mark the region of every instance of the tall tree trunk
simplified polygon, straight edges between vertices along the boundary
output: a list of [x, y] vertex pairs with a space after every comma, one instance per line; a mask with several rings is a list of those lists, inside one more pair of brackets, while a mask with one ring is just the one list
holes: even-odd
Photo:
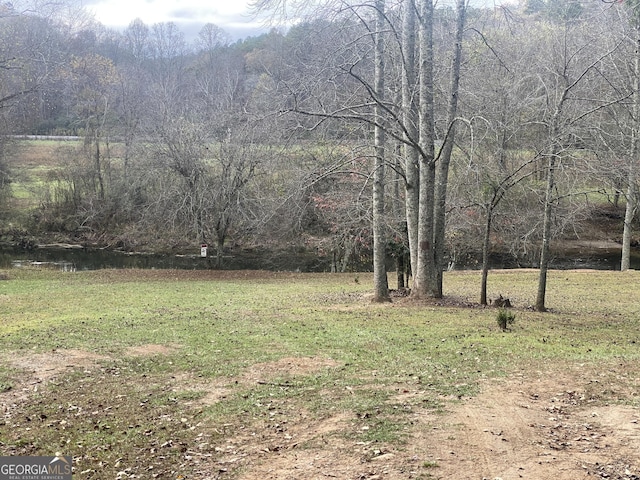
[[491, 233], [491, 227], [493, 218], [493, 204], [489, 204], [486, 209], [485, 229], [484, 234], [482, 250], [482, 267], [481, 286], [480, 305], [487, 305], [487, 289], [489, 266], [490, 239]]
[[405, 144], [403, 145], [404, 155], [405, 187], [405, 210], [410, 257], [410, 264], [415, 271], [417, 265], [418, 247], [418, 221], [419, 199], [419, 152], [414, 143], [418, 141], [418, 114], [416, 102], [416, 67], [415, 63], [416, 41], [416, 6], [414, 0], [405, 0], [403, 16], [403, 31], [402, 42], [403, 48], [402, 97], [404, 133]]
[[102, 166], [101, 162], [102, 156], [100, 146], [100, 137], [99, 132], [95, 131], [94, 134], [95, 149], [94, 154], [94, 165], [95, 173], [98, 183], [98, 189], [97, 191], [99, 200], [104, 200], [105, 196], [104, 182], [102, 172]]
[[419, 198], [417, 263], [414, 273], [412, 295], [416, 298], [432, 297], [436, 293], [433, 289], [435, 282], [434, 268], [433, 227], [435, 172], [434, 143], [435, 139], [434, 114], [433, 53], [433, 0], [421, 0], [420, 7], [419, 38], [420, 53], [419, 90], [419, 141], [421, 153], [419, 164]]
[[632, 230], [632, 225], [637, 209], [637, 195], [635, 181], [635, 169], [632, 163], [636, 161], [632, 159], [629, 166], [628, 184], [626, 198], [627, 202], [626, 205], [623, 230], [621, 261], [621, 271], [625, 271], [630, 269], [631, 250]]
[[454, 50], [451, 69], [450, 86], [450, 94], [447, 119], [449, 130], [439, 155], [435, 197], [434, 227], [435, 283], [433, 289], [437, 298], [441, 298], [443, 294], [443, 285], [446, 203], [449, 168], [455, 140], [457, 108], [458, 104], [463, 35], [464, 31], [466, 8], [466, 0], [457, 0], [456, 7], [456, 32]]
[[396, 271], [397, 289], [402, 290], [406, 287], [405, 280], [405, 255], [401, 253], [396, 256]]
[[555, 181], [555, 169], [557, 161], [557, 154], [556, 149], [549, 155], [547, 173], [547, 184], [545, 198], [542, 245], [539, 270], [539, 278], [536, 302], [535, 307], [536, 311], [542, 312], [546, 311], [545, 300], [548, 268], [550, 257], [550, 249], [551, 229], [554, 197]]
[[550, 259], [550, 249], [551, 231], [553, 211], [553, 204], [556, 200], [554, 194], [555, 186], [555, 171], [561, 150], [560, 139], [560, 119], [565, 102], [568, 96], [570, 87], [565, 88], [552, 118], [549, 129], [549, 136], [551, 145], [546, 172], [546, 185], [542, 243], [539, 270], [539, 277], [537, 294], [535, 307], [536, 311], [542, 312], [546, 311], [545, 301], [547, 281], [548, 267]]
[[350, 259], [353, 253], [354, 249], [354, 242], [353, 238], [347, 238], [344, 242], [344, 251], [342, 259], [340, 263], [340, 267], [339, 272], [344, 273], [346, 272], [349, 265]]
[[548, 131], [549, 139], [549, 149], [548, 162], [546, 170], [546, 185], [542, 244], [539, 271], [539, 278], [536, 302], [535, 307], [536, 311], [542, 312], [546, 311], [546, 307], [545, 303], [547, 279], [548, 267], [550, 259], [550, 251], [551, 229], [553, 218], [553, 205], [557, 200], [554, 195], [554, 191], [556, 187], [555, 180], [555, 170], [562, 151], [561, 136], [561, 119], [565, 105], [571, 89], [576, 86], [590, 66], [574, 81], [570, 83], [566, 76], [563, 78], [565, 85], [561, 95], [556, 106], [555, 112], [549, 121]]
[[217, 221], [214, 229], [216, 240], [216, 259], [215, 264], [216, 268], [222, 268], [223, 263], [224, 247], [228, 230], [229, 224], [230, 222], [224, 216], [223, 212], [220, 217]]
[[384, 189], [385, 185], [385, 130], [382, 124], [383, 120], [381, 104], [384, 100], [384, 38], [383, 34], [385, 21], [384, 14], [385, 0], [376, 0], [375, 6], [376, 10], [376, 29], [374, 37], [375, 46], [374, 61], [374, 87], [377, 98], [375, 109], [376, 124], [374, 130], [375, 166], [373, 181], [373, 235], [374, 297], [373, 301], [382, 302], [390, 300], [386, 267], [386, 241], [384, 217], [385, 207]]
[[546, 185], [542, 243], [539, 270], [539, 277], [537, 295], [535, 307], [536, 311], [542, 312], [546, 311], [545, 303], [547, 279], [548, 267], [550, 259], [550, 247], [553, 206], [556, 200], [554, 194], [555, 186], [555, 171], [561, 150], [560, 139], [560, 119], [565, 102], [568, 96], [570, 87], [564, 88], [564, 90], [555, 112], [551, 120], [549, 131], [551, 144], [546, 173]]
[[638, 13], [634, 15], [635, 39], [634, 80], [634, 93], [632, 123], [632, 140], [629, 164], [628, 176], [627, 197], [623, 233], [621, 263], [621, 271], [625, 271], [630, 268], [632, 224], [637, 208], [636, 174], [639, 150], [640, 122], [640, 18]]

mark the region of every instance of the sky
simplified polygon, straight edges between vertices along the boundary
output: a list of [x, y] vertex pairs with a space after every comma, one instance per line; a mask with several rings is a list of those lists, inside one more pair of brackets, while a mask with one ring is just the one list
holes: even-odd
[[[107, 27], [122, 30], [137, 18], [141, 19], [144, 23], [150, 26], [156, 23], [167, 22], [174, 22], [184, 34], [187, 39], [194, 39], [205, 23], [213, 23], [227, 32], [233, 40], [259, 35], [268, 31], [270, 27], [262, 20], [251, 17], [249, 4], [251, 0], [84, 0], [83, 4], [86, 9], [94, 15], [95, 19]], [[502, 3], [507, 3], [514, 0], [470, 0], [473, 6], [492, 6]], [[451, 0], [440, 0], [440, 3], [446, 3]]]
[[205, 23], [212, 23], [222, 28], [235, 40], [261, 34], [269, 30], [262, 20], [251, 18], [249, 6], [249, 1], [239, 0], [88, 0], [83, 2], [85, 9], [94, 15], [96, 20], [107, 27], [121, 30], [125, 28], [137, 17], [150, 26], [156, 23], [167, 22], [174, 22], [187, 38], [194, 38]]

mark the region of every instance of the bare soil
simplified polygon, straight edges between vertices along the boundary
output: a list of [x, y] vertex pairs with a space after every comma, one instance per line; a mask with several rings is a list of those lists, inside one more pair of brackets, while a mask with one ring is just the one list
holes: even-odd
[[416, 455], [431, 450], [432, 459], [438, 466], [433, 477], [469, 479], [494, 478], [511, 479], [515, 478], [573, 480], [584, 478], [640, 479], [640, 410], [604, 399], [606, 388], [597, 373], [578, 367], [570, 372], [552, 372], [524, 374], [518, 378], [486, 383], [480, 395], [456, 405], [442, 418], [431, 420], [431, 429], [419, 429], [415, 434], [416, 441], [410, 442]]
[[[356, 422], [353, 412], [340, 411], [321, 419], [287, 405], [283, 399], [273, 407], [273, 416], [257, 428], [239, 428], [214, 447], [217, 454], [199, 460], [196, 479], [237, 478], [242, 480], [385, 479], [544, 479], [567, 480], [587, 479], [640, 480], [640, 410], [635, 407], [638, 393], [627, 379], [634, 375], [636, 366], [622, 364], [597, 368], [578, 365], [544, 371], [523, 371], [511, 378], [487, 381], [477, 396], [463, 400], [447, 399], [443, 413], [415, 407], [411, 409], [411, 426], [405, 442], [388, 446], [360, 441], [343, 433], [352, 431]], [[86, 352], [70, 350], [38, 354], [27, 352], [2, 358], [2, 362], [22, 370], [15, 389], [0, 394], [0, 408], [6, 419], [22, 402], [29, 402], [32, 392], [45, 388], [47, 381], [64, 374], [71, 368], [92, 369], [103, 357]], [[248, 384], [266, 382], [288, 374], [309, 374], [337, 364], [331, 359], [290, 357], [274, 362], [254, 365], [237, 378], [216, 383], [208, 383], [187, 377], [176, 379], [176, 389], [188, 385], [207, 394], [195, 403], [220, 402], [230, 390], [229, 384], [238, 382]], [[147, 345], [130, 352], [136, 355], [172, 353], [178, 346]], [[413, 405], [412, 396], [422, 395], [414, 385], [398, 385], [398, 401]]]
[[[429, 410], [414, 411], [413, 427], [405, 444], [386, 449], [377, 445], [355, 442], [326, 434], [346, 429], [354, 421], [348, 414], [341, 414], [318, 422], [300, 423], [286, 431], [298, 443], [288, 444], [282, 441], [275, 451], [256, 449], [246, 463], [242, 480], [275, 479], [403, 479], [422, 478], [445, 479], [542, 479], [573, 480], [584, 478], [623, 479], [640, 479], [640, 411], [636, 408], [614, 403], [602, 403], [597, 391], [591, 392], [590, 385], [601, 385], [596, 374], [578, 370], [570, 374], [554, 375], [536, 373], [513, 379], [487, 382], [479, 396], [448, 405], [443, 415]], [[310, 438], [315, 438], [314, 448], [296, 449], [296, 444]], [[399, 389], [405, 397], [421, 394], [408, 387]]]

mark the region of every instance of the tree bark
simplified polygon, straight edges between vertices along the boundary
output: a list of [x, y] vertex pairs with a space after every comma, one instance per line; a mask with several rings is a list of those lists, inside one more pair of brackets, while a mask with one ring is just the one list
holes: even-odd
[[434, 227], [435, 283], [434, 288], [435, 296], [440, 299], [443, 295], [443, 279], [445, 243], [446, 203], [449, 169], [452, 154], [455, 140], [457, 108], [458, 104], [462, 48], [466, 11], [466, 0], [456, 0], [456, 30], [454, 52], [451, 69], [450, 86], [450, 94], [447, 118], [449, 130], [438, 158], [438, 168], [435, 197]]
[[397, 289], [402, 290], [406, 288], [405, 279], [405, 254], [398, 254], [396, 258], [396, 271]]
[[433, 41], [433, 0], [422, 0], [420, 4], [419, 40], [420, 52], [419, 91], [419, 143], [420, 147], [419, 176], [418, 245], [417, 260], [412, 291], [412, 295], [416, 298], [432, 297], [434, 293], [435, 279], [434, 271], [435, 265], [433, 242], [434, 189], [435, 183], [435, 164], [434, 145], [435, 137], [434, 114]]
[[489, 256], [490, 244], [491, 226], [493, 218], [493, 204], [487, 206], [486, 213], [485, 227], [482, 251], [482, 266], [481, 287], [480, 304], [487, 306], [487, 289], [489, 266]]
[[100, 142], [100, 137], [97, 131], [94, 135], [95, 147], [94, 158], [95, 174], [97, 178], [98, 182], [98, 198], [103, 201], [105, 197], [105, 190], [103, 177], [102, 172]]
[[546, 186], [544, 210], [542, 243], [539, 270], [539, 277], [537, 294], [535, 307], [536, 311], [542, 312], [546, 311], [545, 301], [548, 269], [550, 258], [550, 246], [553, 209], [553, 204], [556, 200], [554, 196], [555, 185], [555, 171], [561, 151], [560, 138], [561, 129], [560, 124], [560, 120], [565, 103], [568, 97], [569, 90], [576, 84], [574, 83], [570, 86], [566, 86], [564, 89], [553, 116], [550, 121], [549, 132], [550, 150], [546, 172]]
[[[635, 168], [631, 163], [629, 169], [629, 183], [627, 188], [625, 213], [623, 231], [621, 259], [621, 271], [626, 271], [630, 269], [632, 230], [632, 224], [636, 213], [637, 205], [637, 195], [635, 183]], [[635, 162], [632, 159], [630, 163]]]
[[376, 120], [374, 131], [375, 168], [373, 178], [373, 231], [374, 297], [374, 302], [384, 302], [390, 300], [386, 267], [386, 241], [384, 217], [385, 209], [384, 191], [385, 187], [385, 145], [386, 137], [383, 122], [381, 103], [384, 99], [384, 40], [383, 33], [385, 20], [384, 16], [385, 0], [376, 0], [375, 6], [376, 10], [376, 21], [374, 39], [375, 44], [374, 63], [374, 88], [377, 99], [375, 103], [374, 112]]
[[547, 172], [547, 184], [545, 198], [542, 245], [539, 269], [539, 277], [537, 295], [535, 307], [536, 311], [542, 312], [546, 311], [545, 302], [548, 268], [550, 257], [550, 244], [552, 216], [553, 193], [555, 186], [555, 170], [557, 159], [557, 155], [555, 149], [549, 156]]
[[419, 199], [419, 151], [414, 144], [418, 139], [418, 116], [415, 91], [416, 83], [415, 55], [416, 49], [416, 6], [413, 0], [405, 0], [403, 16], [403, 34], [402, 38], [403, 52], [402, 91], [403, 122], [405, 130], [404, 136], [405, 142], [403, 146], [404, 154], [405, 188], [405, 210], [410, 257], [410, 264], [415, 269], [417, 264], [418, 248], [418, 221]]
[[215, 267], [219, 269], [222, 268], [223, 263], [224, 247], [225, 240], [224, 236], [222, 237], [217, 237], [216, 246], [216, 252]]
[[637, 208], [636, 173], [638, 159], [637, 158], [639, 151], [638, 145], [640, 133], [640, 22], [640, 17], [634, 14], [635, 28], [635, 48], [634, 71], [634, 91], [631, 140], [632, 140], [629, 163], [627, 193], [625, 214], [623, 232], [621, 262], [621, 271], [625, 271], [630, 268], [632, 224]]

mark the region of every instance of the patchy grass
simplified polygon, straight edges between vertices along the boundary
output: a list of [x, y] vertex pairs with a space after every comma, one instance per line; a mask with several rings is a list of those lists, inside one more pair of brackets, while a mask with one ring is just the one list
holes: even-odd
[[[339, 447], [351, 439], [368, 449], [363, 461], [374, 462], [390, 448], [403, 448], [418, 411], [438, 416], [452, 403], [476, 394], [485, 379], [576, 363], [598, 366], [636, 362], [640, 354], [640, 305], [637, 301], [640, 277], [636, 272], [550, 272], [547, 314], [527, 309], [535, 297], [536, 271], [501, 271], [490, 274], [490, 292], [511, 298], [519, 319], [506, 333], [495, 324], [496, 309], [474, 306], [480, 278], [478, 272], [454, 272], [445, 275], [445, 291], [453, 294], [439, 304], [400, 299], [387, 306], [369, 302], [370, 275], [361, 274], [357, 283], [351, 275], [298, 274], [257, 272], [100, 271], [67, 273], [16, 268], [0, 286], [0, 390], [7, 414], [0, 424], [0, 455], [49, 455], [58, 451], [73, 456], [80, 478], [174, 478], [209, 474], [239, 476], [252, 454], [289, 448], [313, 448], [329, 439]], [[616, 373], [610, 391], [597, 393], [606, 401], [635, 402], [618, 392], [629, 388], [629, 377]], [[437, 467], [435, 460], [423, 468]]]
[[76, 147], [82, 143], [75, 141], [31, 140], [15, 140], [8, 156], [8, 165], [12, 181], [11, 186], [11, 196], [8, 201], [11, 223], [15, 226], [23, 226], [27, 224], [29, 213], [43, 201], [43, 193], [50, 183], [52, 173], [62, 168], [67, 156], [65, 151]]
[[[79, 168], [74, 162], [81, 161], [82, 140], [30, 140], [22, 139], [13, 141], [8, 160], [10, 174], [12, 179], [9, 204], [13, 222], [26, 223], [29, 212], [39, 206], [48, 193], [49, 187], [55, 187], [54, 179], [69, 171]], [[122, 148], [121, 143], [109, 144], [108, 150], [103, 144], [103, 154], [109, 157], [103, 161], [118, 163]]]

